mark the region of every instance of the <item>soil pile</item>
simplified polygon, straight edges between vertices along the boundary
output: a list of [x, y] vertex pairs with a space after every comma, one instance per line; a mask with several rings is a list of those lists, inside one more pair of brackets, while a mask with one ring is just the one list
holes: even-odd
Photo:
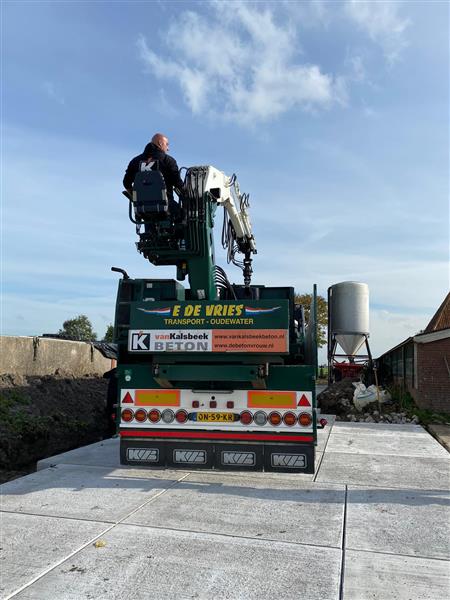
[[101, 440], [108, 436], [108, 421], [106, 415], [106, 404], [108, 380], [88, 375], [77, 379], [58, 370], [55, 376], [31, 377], [8, 375], [0, 375], [0, 481], [4, 481], [34, 470], [36, 461], [49, 456]]
[[[382, 422], [398, 424], [411, 423], [419, 424], [419, 417], [414, 414], [410, 415], [402, 411], [401, 407], [396, 403], [391, 400], [384, 401], [379, 405], [377, 401], [366, 404], [361, 410], [354, 404], [355, 384], [360, 380], [347, 378], [332, 384], [317, 396], [318, 405], [323, 414], [335, 414], [337, 421], [365, 422], [369, 423], [376, 422]], [[382, 398], [383, 394], [380, 390], [380, 395]]]
[[329, 385], [327, 389], [320, 393], [317, 398], [319, 407], [324, 414], [335, 414], [341, 416], [345, 416], [354, 409], [353, 402], [353, 397], [355, 388], [352, 383], [360, 380], [347, 378]]

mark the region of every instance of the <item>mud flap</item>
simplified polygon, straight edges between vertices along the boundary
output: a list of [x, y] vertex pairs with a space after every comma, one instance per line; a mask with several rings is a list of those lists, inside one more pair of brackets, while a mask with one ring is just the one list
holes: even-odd
[[314, 473], [315, 449], [313, 445], [307, 444], [277, 445], [265, 444], [264, 451], [264, 471], [300, 473]]
[[214, 446], [211, 444], [198, 443], [181, 442], [177, 443], [167, 443], [166, 448], [166, 465], [169, 467], [182, 467], [190, 469], [212, 469], [214, 462]]
[[263, 445], [221, 444], [217, 444], [215, 447], [215, 468], [221, 470], [262, 471], [264, 462], [263, 457]]
[[164, 467], [166, 463], [166, 444], [157, 441], [149, 440], [123, 439], [120, 440], [120, 463], [123, 465], [139, 465], [153, 467]]
[[202, 442], [167, 442], [155, 441], [148, 438], [142, 440], [122, 438], [120, 445], [120, 454], [121, 464], [128, 465], [137, 465], [151, 467], [166, 467], [192, 469], [208, 469], [281, 472], [300, 473], [314, 473], [315, 449], [312, 444], [262, 444], [258, 445], [236, 444], [210, 444]]

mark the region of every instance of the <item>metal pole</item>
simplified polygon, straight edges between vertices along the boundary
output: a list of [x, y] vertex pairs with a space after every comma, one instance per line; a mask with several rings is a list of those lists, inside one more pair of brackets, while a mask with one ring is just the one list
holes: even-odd
[[377, 368], [375, 365], [373, 368], [375, 380], [377, 395], [377, 401], [379, 410], [381, 413], [381, 406], [379, 389], [378, 384]]

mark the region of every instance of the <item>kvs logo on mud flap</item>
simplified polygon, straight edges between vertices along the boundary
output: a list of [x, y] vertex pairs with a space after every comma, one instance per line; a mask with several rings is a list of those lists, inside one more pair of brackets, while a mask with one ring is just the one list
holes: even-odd
[[221, 454], [221, 460], [223, 465], [233, 465], [252, 466], [256, 466], [256, 454], [253, 452], [239, 452], [223, 451]]
[[306, 455], [302, 454], [273, 453], [271, 455], [271, 467], [297, 468], [302, 468], [306, 467]]
[[159, 449], [134, 448], [127, 448], [127, 458], [129, 461], [146, 462], [158, 462], [159, 458]]
[[173, 463], [200, 464], [206, 464], [207, 460], [206, 450], [173, 450]]

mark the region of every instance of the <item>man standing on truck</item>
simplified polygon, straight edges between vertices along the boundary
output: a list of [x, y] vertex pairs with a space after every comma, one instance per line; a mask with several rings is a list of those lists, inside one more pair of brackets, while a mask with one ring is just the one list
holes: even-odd
[[183, 187], [183, 182], [179, 174], [179, 169], [176, 160], [167, 154], [169, 147], [169, 139], [163, 134], [157, 132], [146, 146], [143, 153], [133, 158], [127, 167], [123, 181], [123, 184], [129, 195], [131, 195], [135, 177], [138, 172], [147, 168], [152, 168], [152, 163], [157, 161], [157, 167], [160, 171], [166, 184], [169, 205], [172, 211], [175, 204], [178, 207], [174, 200], [173, 189], [179, 195]]

